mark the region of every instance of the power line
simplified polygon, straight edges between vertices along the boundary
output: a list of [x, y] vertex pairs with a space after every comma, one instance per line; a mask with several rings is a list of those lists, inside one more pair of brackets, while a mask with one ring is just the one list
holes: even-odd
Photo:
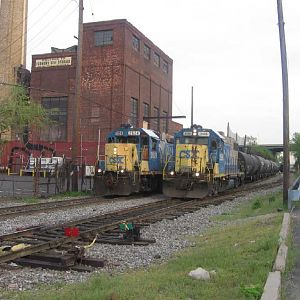
[[[15, 25], [12, 29], [12, 31], [16, 29], [25, 22], [24, 21], [23, 19], [22, 21]], [[43, 2], [39, 2], [41, 3], [35, 7], [32, 11], [31, 14], [39, 8]], [[9, 33], [7, 33], [6, 36], [3, 37], [3, 39], [0, 39], [0, 43], [1, 42], [6, 39], [9, 35]], [[26, 22], [29, 16], [27, 15], [26, 15], [25, 20]], [[22, 35], [21, 36], [22, 38]]]
[[[76, 7], [75, 9], [70, 12], [65, 18], [60, 21], [60, 23], [56, 24], [56, 25], [54, 29], [52, 31], [52, 28], [49, 34], [45, 34], [43, 39], [38, 40], [38, 44], [39, 44], [49, 38], [55, 31], [55, 29], [56, 28], [60, 26], [62, 24], [66, 22], [74, 13], [77, 9]], [[34, 46], [30, 45], [31, 49], [27, 52], [33, 52], [33, 51], [36, 46]], [[10, 56], [12, 57], [16, 56], [18, 53], [18, 51], [16, 51]], [[23, 48], [25, 46], [24, 44]], [[35, 44], [37, 44], [36, 42]]]
[[[21, 35], [8, 45], [0, 50], [0, 52], [6, 51], [8, 49], [17, 42], [23, 37], [23, 34], [21, 34]], [[43, 27], [43, 29], [38, 32], [29, 42], [35, 39], [37, 36], [47, 28], [49, 24], [53, 23], [52, 21], [48, 23]], [[67, 5], [56, 15], [56, 17], [60, 15], [69, 5], [72, 1], [69, 1]], [[34, 23], [34, 25], [38, 23], [43, 17], [44, 19], [44, 14], [38, 21]], [[53, 4], [48, 12], [52, 10], [55, 6]], [[22, 51], [26, 45], [24, 44], [22, 47]], [[29, 28], [27, 32], [31, 31], [30, 30]], [[13, 58], [14, 54], [14, 52], [12, 55]], [[33, 28], [33, 27], [34, 26], [30, 27]], [[26, 43], [27, 45], [28, 43], [28, 42]], [[19, 52], [19, 51], [20, 50], [16, 51]]]

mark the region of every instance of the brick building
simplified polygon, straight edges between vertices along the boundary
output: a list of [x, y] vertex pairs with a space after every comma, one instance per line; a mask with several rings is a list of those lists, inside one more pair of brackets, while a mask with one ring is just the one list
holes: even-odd
[[[125, 19], [108, 21], [88, 23], [84, 24], [83, 41], [82, 76], [81, 80], [82, 90], [80, 105], [80, 117], [78, 121], [80, 129], [80, 156], [89, 157], [89, 161], [95, 158], [98, 138], [99, 128], [101, 133], [101, 148], [103, 154], [103, 147], [107, 133], [121, 124], [128, 123], [138, 127], [143, 127], [143, 121], [148, 117], [170, 116], [172, 112], [172, 60], [136, 28]], [[33, 56], [32, 61], [31, 88], [31, 97], [40, 102], [47, 108], [55, 108], [51, 115], [58, 123], [31, 137], [36, 140], [53, 145], [58, 152], [62, 152], [67, 156], [71, 156], [69, 151], [72, 138], [72, 112], [74, 96], [76, 65], [76, 46], [63, 50], [52, 48], [52, 53]], [[149, 119], [148, 127], [161, 132], [171, 133], [172, 128], [177, 128], [176, 123], [168, 119]]]

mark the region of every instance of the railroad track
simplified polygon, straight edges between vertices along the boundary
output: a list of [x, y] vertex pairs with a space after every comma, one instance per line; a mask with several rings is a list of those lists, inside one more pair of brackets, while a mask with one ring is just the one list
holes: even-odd
[[[142, 198], [142, 195], [131, 195], [133, 196], [125, 197], [106, 198], [100, 197], [88, 197], [72, 199], [55, 201], [43, 203], [31, 204], [6, 207], [0, 208], [0, 219], [5, 219], [17, 216], [26, 215], [31, 215], [36, 213], [52, 211], [67, 208], [79, 206], [86, 206], [94, 204], [110, 202], [112, 201], [119, 200], [117, 201]], [[263, 186], [268, 187], [262, 180], [258, 182], [253, 183], [238, 188], [238, 191], [251, 189], [256, 186], [259, 187]], [[227, 193], [232, 194], [234, 190], [230, 190], [222, 194]], [[277, 181], [278, 183], [282, 181], [282, 179]], [[272, 183], [269, 184], [272, 186]]]
[[108, 198], [98, 197], [88, 197], [72, 199], [62, 200], [42, 203], [32, 204], [4, 207], [0, 208], [0, 219], [5, 219], [17, 216], [26, 215], [30, 215], [42, 212], [47, 212], [67, 208], [72, 208], [78, 206], [85, 206], [102, 203], [105, 203], [113, 201], [118, 201], [136, 199], [143, 197], [140, 195], [131, 195], [133, 196], [123, 197]]
[[[122, 233], [120, 229], [120, 224], [125, 223], [132, 223], [139, 227], [145, 226], [163, 219], [174, 219], [184, 214], [193, 212], [207, 205], [216, 205], [246, 194], [251, 190], [256, 189], [263, 185], [254, 183], [255, 184], [244, 186], [234, 191], [234, 193], [226, 194], [215, 197], [208, 197], [200, 201], [196, 200], [183, 201], [176, 199], [165, 199], [152, 203], [122, 210], [102, 215], [66, 223], [55, 226], [39, 227], [32, 228], [0, 236], [0, 249], [4, 249], [0, 254], [0, 263], [5, 263], [14, 261], [20, 264], [53, 267], [54, 256], [60, 256], [60, 253], [68, 253], [68, 257], [72, 256], [71, 260], [74, 264], [76, 269], [75, 262], [79, 254], [83, 254], [77, 249], [82, 249], [91, 242], [127, 244], [145, 245], [154, 241], [141, 239], [133, 240], [119, 240]], [[79, 236], [71, 237], [65, 235], [66, 228], [76, 228]], [[280, 182], [270, 183], [263, 186], [269, 188], [278, 185]], [[47, 264], [39, 262], [47, 257], [52, 259]], [[67, 258], [63, 258], [63, 267], [71, 267], [65, 262]], [[51, 249], [57, 249], [55, 255]], [[97, 265], [99, 262], [91, 262]], [[80, 260], [84, 258], [81, 255]], [[70, 255], [71, 251], [74, 255]], [[85, 262], [91, 263], [89, 260]], [[39, 258], [37, 263], [37, 256]]]

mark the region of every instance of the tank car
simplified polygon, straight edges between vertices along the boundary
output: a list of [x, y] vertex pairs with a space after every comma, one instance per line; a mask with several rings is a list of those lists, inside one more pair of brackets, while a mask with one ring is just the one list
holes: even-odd
[[170, 197], [187, 198], [202, 198], [208, 195], [215, 194], [219, 192], [238, 185], [243, 181], [243, 173], [239, 171], [238, 164], [238, 146], [232, 138], [228, 138], [211, 129], [206, 129], [199, 126], [191, 126], [193, 127], [183, 129], [176, 133], [174, 137], [174, 159], [168, 163], [168, 171], [164, 173], [163, 182], [163, 194]]
[[159, 136], [152, 130], [141, 128], [133, 128], [129, 126], [124, 126], [112, 131], [107, 137], [107, 142], [105, 145], [105, 158], [98, 167], [94, 181], [94, 191], [96, 195], [103, 195], [107, 196], [112, 195], [129, 195], [133, 193], [156, 191], [161, 191], [163, 168], [172, 155], [172, 145], [165, 141], [161, 140]]
[[279, 165], [276, 163], [270, 160], [268, 160], [260, 156], [245, 153], [240, 151], [238, 155], [238, 159], [240, 171], [244, 173], [246, 182], [247, 181], [253, 181], [274, 175], [279, 171]]

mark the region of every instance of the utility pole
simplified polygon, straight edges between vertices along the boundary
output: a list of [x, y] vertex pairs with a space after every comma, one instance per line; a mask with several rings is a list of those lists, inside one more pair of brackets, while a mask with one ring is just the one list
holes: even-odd
[[191, 92], [191, 128], [194, 124], [193, 123], [193, 109], [194, 111], [193, 106], [193, 87], [192, 85]]
[[82, 58], [82, 49], [83, 27], [83, 0], [79, 0], [79, 8], [78, 31], [78, 38], [77, 57], [76, 74], [75, 87], [75, 91], [72, 116], [73, 121], [72, 126], [72, 191], [78, 191], [78, 145], [79, 127], [78, 129], [79, 108], [79, 104], [81, 96], [81, 80]]
[[284, 163], [283, 168], [283, 202], [287, 207], [288, 201], [289, 177], [289, 102], [288, 81], [287, 58], [286, 50], [286, 46], [283, 15], [282, 2], [281, 0], [277, 0], [278, 20], [279, 31], [280, 43], [281, 59], [282, 73], [283, 101], [283, 159]]

